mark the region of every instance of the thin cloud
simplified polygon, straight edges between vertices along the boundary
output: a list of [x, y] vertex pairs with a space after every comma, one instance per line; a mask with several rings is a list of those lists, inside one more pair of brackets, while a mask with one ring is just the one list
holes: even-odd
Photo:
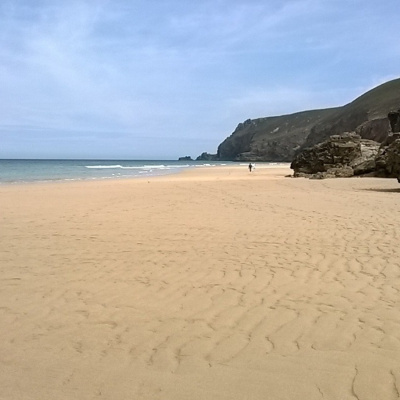
[[[51, 153], [50, 138], [64, 144], [72, 157], [77, 147], [67, 146], [68, 140], [82, 145], [104, 155], [108, 152], [115, 154], [123, 148], [136, 148], [132, 154], [150, 154], [151, 142], [162, 143], [167, 156], [202, 153], [213, 142], [216, 146], [244, 119], [295, 112], [307, 109], [342, 105], [388, 77], [396, 77], [400, 46], [389, 39], [397, 36], [396, 1], [390, 0], [384, 5], [377, 1], [311, 0], [266, 1], [252, 0], [183, 2], [178, 0], [156, 1], [21, 1], [2, 2], [0, 6], [0, 84], [2, 88], [0, 99], [0, 139], [10, 141], [13, 133], [19, 139], [33, 135], [34, 130], [43, 132], [43, 140], [30, 141], [37, 154]], [[95, 145], [81, 132], [93, 132], [99, 143]], [[14, 142], [12, 155], [18, 153], [18, 145]], [[120, 144], [113, 147], [113, 134]], [[177, 145], [180, 136], [186, 148]], [[0, 156], [8, 156], [3, 145]]]

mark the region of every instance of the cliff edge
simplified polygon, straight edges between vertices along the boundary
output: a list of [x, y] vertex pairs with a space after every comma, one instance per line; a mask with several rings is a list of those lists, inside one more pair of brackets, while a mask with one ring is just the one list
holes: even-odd
[[381, 142], [385, 140], [389, 129], [387, 114], [389, 110], [398, 109], [400, 104], [400, 78], [385, 83], [369, 91], [345, 106], [333, 108], [307, 111], [286, 115], [254, 119], [249, 119], [239, 124], [233, 133], [218, 146], [216, 159], [234, 161], [284, 161], [289, 162], [302, 150], [324, 141], [331, 136], [341, 134], [345, 132], [355, 132], [363, 138]]

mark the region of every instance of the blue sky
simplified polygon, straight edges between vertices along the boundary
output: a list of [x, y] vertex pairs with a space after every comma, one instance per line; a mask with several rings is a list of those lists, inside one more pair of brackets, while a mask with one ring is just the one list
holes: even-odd
[[232, 133], [238, 123], [250, 118], [287, 114], [303, 110], [344, 105], [368, 90], [386, 81], [399, 77], [400, 47], [398, 18], [400, 9], [398, 0], [196, 0], [108, 0], [1, 0], [0, 8], [0, 158], [93, 158], [172, 159], [186, 155], [197, 156], [204, 151], [215, 153], [219, 143]]

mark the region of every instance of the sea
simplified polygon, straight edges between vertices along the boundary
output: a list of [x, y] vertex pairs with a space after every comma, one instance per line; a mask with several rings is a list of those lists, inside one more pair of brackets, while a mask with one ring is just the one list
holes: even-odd
[[223, 165], [235, 164], [230, 162], [177, 161], [163, 160], [62, 160], [41, 160], [4, 159], [0, 161], [0, 185], [9, 184], [34, 183], [61, 181], [76, 181], [133, 178], [143, 178], [177, 173], [185, 169], [194, 168], [210, 168]]

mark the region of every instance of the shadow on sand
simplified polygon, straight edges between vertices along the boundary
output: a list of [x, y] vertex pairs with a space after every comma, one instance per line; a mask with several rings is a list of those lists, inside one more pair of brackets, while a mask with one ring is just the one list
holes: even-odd
[[384, 189], [374, 188], [370, 188], [368, 189], [364, 189], [362, 190], [369, 191], [379, 192], [388, 193], [399, 193], [400, 195], [400, 188], [390, 189]]

